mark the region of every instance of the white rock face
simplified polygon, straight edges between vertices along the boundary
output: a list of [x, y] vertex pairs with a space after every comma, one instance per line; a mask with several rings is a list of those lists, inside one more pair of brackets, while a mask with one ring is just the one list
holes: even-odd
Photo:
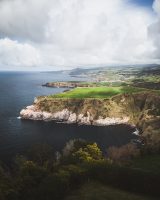
[[79, 113], [78, 118], [77, 120], [79, 124], [83, 124], [90, 125], [92, 124], [93, 118], [89, 112], [88, 111], [86, 116], [82, 115], [84, 114], [80, 114]]
[[70, 112], [66, 109], [63, 110], [59, 112], [53, 113], [53, 114], [48, 112], [44, 112], [40, 110], [37, 110], [36, 106], [32, 105], [31, 106], [27, 106], [26, 109], [21, 110], [20, 115], [21, 118], [24, 119], [41, 120], [49, 121], [52, 120], [63, 121], [67, 121], [70, 116]]
[[68, 123], [76, 123], [77, 121], [77, 117], [76, 113], [70, 113], [70, 115], [68, 119]]
[[21, 110], [20, 114], [21, 118], [26, 119], [39, 120], [43, 120], [43, 112], [41, 111], [37, 111], [35, 106], [33, 105], [29, 106], [27, 106], [26, 109]]
[[86, 115], [82, 114], [77, 115], [77, 114], [72, 112], [67, 109], [62, 109], [64, 110], [53, 113], [45, 112], [38, 110], [36, 106], [32, 105], [31, 106], [27, 106], [25, 109], [21, 110], [20, 115], [21, 118], [24, 119], [38, 120], [51, 121], [51, 120], [60, 121], [68, 123], [75, 123], [89, 125], [105, 126], [110, 125], [119, 124], [123, 124], [128, 123], [129, 119], [128, 117], [120, 118], [108, 118], [110, 117], [105, 118], [99, 117], [99, 119], [95, 120], [93, 120], [93, 116], [88, 112], [87, 111]]
[[69, 119], [70, 115], [70, 111], [67, 109], [62, 109], [64, 110], [54, 113], [53, 112], [53, 117], [55, 120], [59, 120], [62, 121], [60, 120], [67, 121]]
[[104, 125], [102, 126], [106, 125], [110, 125], [121, 124], [126, 124], [129, 120], [129, 118], [127, 117], [122, 118], [124, 119], [118, 118], [110, 118], [108, 117], [103, 119], [102, 117], [99, 117], [99, 119], [94, 121], [94, 125]]
[[53, 120], [53, 115], [50, 113], [46, 112], [42, 112], [42, 116], [44, 121], [48, 121]]

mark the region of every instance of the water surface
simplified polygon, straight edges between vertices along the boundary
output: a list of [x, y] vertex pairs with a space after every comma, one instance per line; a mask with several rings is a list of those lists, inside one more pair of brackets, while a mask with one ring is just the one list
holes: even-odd
[[104, 150], [108, 147], [113, 145], [118, 146], [128, 143], [131, 139], [137, 136], [132, 135], [133, 129], [127, 126], [123, 125], [104, 127], [83, 126], [62, 124], [51, 122], [36, 121], [26, 120], [21, 120], [17, 118], [21, 109], [33, 103], [34, 97], [41, 95], [46, 95], [61, 92], [63, 91], [63, 89], [57, 88], [52, 88], [42, 87], [41, 85], [47, 82], [52, 81], [78, 80], [76, 78], [70, 77], [66, 74], [60, 73], [43, 73], [37, 72], [33, 73], [7, 72], [0, 72], [0, 160], [7, 161], [12, 157], [18, 153], [21, 153], [27, 150], [32, 145], [37, 143], [41, 143], [45, 142], [51, 144], [55, 150], [61, 150], [66, 142], [67, 141], [74, 138], [80, 138], [85, 139], [89, 141], [96, 141]]

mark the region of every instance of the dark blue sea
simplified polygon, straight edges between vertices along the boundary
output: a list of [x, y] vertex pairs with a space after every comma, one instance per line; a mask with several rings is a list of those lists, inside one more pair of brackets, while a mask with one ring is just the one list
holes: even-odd
[[98, 143], [103, 150], [110, 146], [119, 146], [128, 143], [132, 139], [136, 137], [132, 134], [133, 128], [123, 125], [104, 127], [83, 126], [62, 124], [53, 122], [34, 121], [26, 120], [22, 120], [17, 118], [21, 109], [33, 103], [34, 97], [41, 95], [46, 95], [61, 92], [63, 91], [63, 89], [42, 87], [42, 84], [51, 81], [77, 80], [76, 78], [70, 77], [67, 73], [47, 72], [31, 72], [33, 73], [25, 72], [0, 72], [0, 160], [7, 162], [17, 154], [20, 154], [24, 152], [34, 144], [41, 143], [48, 143], [53, 146], [54, 150], [61, 150], [67, 141], [71, 139], [77, 138], [81, 138], [89, 141], [93, 141]]

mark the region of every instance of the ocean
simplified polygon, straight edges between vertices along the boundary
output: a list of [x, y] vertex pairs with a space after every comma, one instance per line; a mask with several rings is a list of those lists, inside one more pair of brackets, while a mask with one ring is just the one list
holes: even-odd
[[58, 93], [63, 91], [65, 89], [59, 88], [52, 88], [42, 87], [42, 83], [43, 84], [47, 82], [54, 81], [81, 80], [74, 77], [70, 77], [67, 73], [57, 72], [0, 72], [0, 160], [5, 162], [9, 162], [15, 155], [24, 153], [26, 151], [33, 145], [39, 143], [47, 143], [53, 146], [54, 151], [60, 151], [64, 147], [65, 143], [71, 139], [79, 138], [95, 142], [104, 150], [110, 146], [120, 146], [128, 143], [132, 139], [138, 137], [132, 134], [134, 130], [130, 127], [125, 125], [118, 125], [105, 127], [85, 126], [81, 126], [74, 124], [66, 124], [51, 122], [36, 121], [26, 120], [22, 120], [18, 118], [20, 110], [25, 107], [32, 104], [35, 97], [38, 96]]

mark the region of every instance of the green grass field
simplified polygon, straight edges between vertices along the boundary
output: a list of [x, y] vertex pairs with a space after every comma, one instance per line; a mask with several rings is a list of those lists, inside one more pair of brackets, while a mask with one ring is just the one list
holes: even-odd
[[90, 183], [84, 184], [80, 189], [74, 192], [67, 198], [64, 200], [154, 200], [154, 198], [148, 198], [140, 195], [134, 194], [124, 191], [109, 187], [96, 182], [92, 182]]
[[139, 92], [147, 90], [146, 89], [130, 87], [89, 87], [85, 88], [76, 88], [72, 90], [61, 93], [60, 94], [52, 95], [49, 97], [58, 98], [109, 98], [115, 95], [127, 93], [134, 93]]

